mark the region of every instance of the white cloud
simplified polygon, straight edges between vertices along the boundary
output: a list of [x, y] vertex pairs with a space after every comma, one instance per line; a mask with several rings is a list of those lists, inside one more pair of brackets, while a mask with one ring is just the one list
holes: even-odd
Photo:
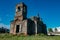
[[60, 32], [60, 27], [57, 27], [58, 32]]
[[2, 27], [10, 29], [10, 25], [5, 25], [7, 24], [0, 23], [0, 29]]
[[[57, 32], [60, 32], [60, 25], [59, 27], [55, 27], [57, 28]], [[55, 33], [55, 28], [53, 28], [52, 29]]]

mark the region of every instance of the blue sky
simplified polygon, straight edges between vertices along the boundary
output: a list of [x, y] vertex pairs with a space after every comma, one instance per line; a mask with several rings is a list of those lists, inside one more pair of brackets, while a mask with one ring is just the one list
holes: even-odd
[[37, 16], [38, 12], [43, 21], [47, 26], [47, 28], [51, 28], [60, 26], [60, 0], [0, 0], [0, 26], [3, 25], [7, 26], [7, 28], [11, 28], [8, 26], [10, 25], [10, 21], [14, 19], [15, 12], [15, 8], [16, 4], [21, 3], [19, 2], [24, 2], [27, 6], [27, 10], [28, 8], [27, 12], [27, 16], [28, 18], [32, 16]]

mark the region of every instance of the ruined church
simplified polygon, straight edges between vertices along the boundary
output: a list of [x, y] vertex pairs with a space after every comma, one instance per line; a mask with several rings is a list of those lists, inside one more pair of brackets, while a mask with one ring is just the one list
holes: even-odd
[[[30, 35], [35, 34], [42, 33], [46, 34], [47, 32], [46, 28], [46, 24], [44, 24], [40, 17], [39, 18], [39, 14], [38, 16], [34, 16], [30, 18], [27, 18], [27, 5], [26, 5], [22, 2], [16, 5], [16, 10], [14, 18], [15, 19], [11, 21], [10, 26], [10, 33], [13, 34], [21, 34]], [[33, 12], [33, 14], [34, 14], [34, 13]]]

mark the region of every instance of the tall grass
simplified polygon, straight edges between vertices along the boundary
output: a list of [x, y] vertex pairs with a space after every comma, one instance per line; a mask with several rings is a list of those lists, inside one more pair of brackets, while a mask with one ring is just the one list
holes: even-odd
[[7, 34], [0, 34], [0, 40], [60, 40], [60, 36], [47, 36], [42, 34], [40, 35], [41, 34], [36, 35], [26, 36], [18, 36], [14, 35], [16, 36], [9, 34], [5, 33]]

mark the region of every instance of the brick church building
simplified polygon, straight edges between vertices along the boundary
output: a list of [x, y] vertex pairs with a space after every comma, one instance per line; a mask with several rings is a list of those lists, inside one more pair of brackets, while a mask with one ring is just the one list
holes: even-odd
[[46, 34], [47, 33], [46, 26], [43, 22], [39, 16], [38, 14], [38, 16], [34, 16], [31, 18], [27, 18], [27, 7], [22, 1], [21, 3], [16, 5], [16, 11], [15, 15], [14, 20], [11, 21], [10, 26], [10, 33], [13, 34], [19, 34], [24, 33], [22, 34], [28, 35], [35, 34], [42, 33]]

